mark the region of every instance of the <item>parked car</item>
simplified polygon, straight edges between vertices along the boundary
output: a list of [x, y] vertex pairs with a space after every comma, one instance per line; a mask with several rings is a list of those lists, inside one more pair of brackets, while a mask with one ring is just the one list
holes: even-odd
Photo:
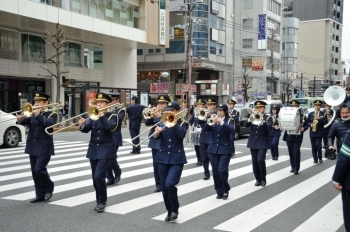
[[0, 145], [2, 145], [6, 147], [14, 147], [18, 146], [19, 142], [25, 141], [25, 127], [21, 125], [16, 124], [16, 118], [14, 115], [8, 114], [0, 110]]
[[236, 108], [238, 107], [234, 108], [238, 111], [240, 116], [239, 119], [238, 124], [238, 128], [236, 125], [235, 135], [234, 137], [236, 141], [238, 139], [243, 135], [251, 133], [250, 132], [250, 127], [248, 128], [244, 125], [247, 120], [251, 110], [253, 110], [252, 109], [248, 107]]

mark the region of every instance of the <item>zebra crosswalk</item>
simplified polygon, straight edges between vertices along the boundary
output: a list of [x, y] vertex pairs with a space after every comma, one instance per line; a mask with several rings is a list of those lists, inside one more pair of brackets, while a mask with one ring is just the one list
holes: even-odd
[[[300, 175], [296, 176], [290, 173], [289, 159], [288, 155], [281, 155], [278, 161], [273, 161], [267, 155], [266, 166], [268, 171], [266, 187], [255, 187], [251, 164], [251, 157], [246, 151], [236, 152], [236, 157], [230, 161], [229, 181], [231, 186], [230, 197], [226, 200], [217, 200], [213, 185], [213, 180], [206, 181], [202, 180], [203, 168], [196, 166], [197, 158], [193, 147], [185, 147], [188, 162], [185, 166], [182, 174], [182, 178], [178, 186], [178, 194], [180, 203], [179, 216], [176, 222], [179, 227], [194, 223], [201, 223], [204, 228], [200, 231], [237, 231], [241, 232], [255, 230], [276, 231], [270, 226], [275, 219], [286, 218], [283, 224], [292, 231], [298, 232], [307, 231], [337, 231], [343, 224], [341, 201], [340, 194], [331, 188], [331, 177], [334, 169], [335, 161], [326, 160], [322, 165], [315, 165], [307, 153], [302, 158]], [[153, 193], [154, 184], [151, 150], [143, 144], [141, 154], [135, 155], [129, 154], [130, 146], [119, 147], [118, 154], [118, 161], [122, 170], [122, 179], [119, 183], [108, 188], [108, 199], [106, 213], [113, 215], [132, 215], [151, 210], [152, 214], [144, 213], [143, 217], [157, 223], [164, 221], [165, 213], [161, 193]], [[56, 155], [52, 157], [48, 168], [51, 178], [55, 183], [54, 196], [48, 204], [59, 210], [59, 207], [75, 208], [94, 203], [95, 199], [95, 193], [92, 185], [90, 165], [85, 157], [88, 143], [84, 141], [55, 141], [55, 151]], [[24, 152], [24, 143], [18, 147], [10, 149], [0, 149], [0, 201], [27, 201], [35, 196], [28, 157]], [[314, 207], [309, 203], [323, 197], [322, 192], [328, 192], [326, 199]], [[300, 219], [300, 214], [305, 215]]]

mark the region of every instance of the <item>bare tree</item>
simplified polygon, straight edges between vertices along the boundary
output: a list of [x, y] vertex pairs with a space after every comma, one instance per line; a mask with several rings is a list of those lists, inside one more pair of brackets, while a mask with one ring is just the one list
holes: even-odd
[[60, 27], [58, 23], [56, 25], [55, 31], [47, 31], [48, 35], [52, 37], [51, 42], [43, 38], [47, 44], [51, 45], [54, 49], [54, 54], [50, 57], [48, 58], [41, 54], [36, 54], [43, 62], [49, 65], [54, 65], [54, 69], [49, 69], [49, 67], [44, 67], [43, 65], [39, 65], [41, 68], [48, 72], [48, 75], [44, 75], [38, 74], [38, 76], [46, 77], [48, 76], [53, 77], [55, 78], [57, 83], [56, 90], [56, 102], [59, 102], [60, 98], [61, 78], [62, 74], [65, 74], [69, 72], [62, 69], [63, 58], [68, 49], [68, 43], [66, 40], [66, 31], [61, 28]]
[[244, 99], [246, 103], [249, 99], [250, 98], [248, 94], [248, 89], [251, 89], [253, 86], [253, 77], [249, 76], [250, 72], [248, 72], [248, 70], [246, 66], [245, 65], [242, 69], [242, 79], [241, 77], [243, 87]]
[[286, 95], [286, 102], [289, 102], [289, 97], [291, 94], [294, 87], [294, 79], [286, 78], [281, 78], [280, 81], [280, 85], [281, 83], [282, 90]]

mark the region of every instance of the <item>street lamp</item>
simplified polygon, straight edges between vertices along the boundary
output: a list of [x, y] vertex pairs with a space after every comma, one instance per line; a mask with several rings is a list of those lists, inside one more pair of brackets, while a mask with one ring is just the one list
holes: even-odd
[[21, 100], [20, 102], [21, 96], [21, 92], [19, 92], [18, 95], [19, 104], [19, 108], [21, 108]]
[[167, 72], [163, 72], [159, 75], [158, 84], [158, 97], [160, 94], [160, 83], [161, 77], [164, 78], [168, 78], [169, 77], [169, 73]]

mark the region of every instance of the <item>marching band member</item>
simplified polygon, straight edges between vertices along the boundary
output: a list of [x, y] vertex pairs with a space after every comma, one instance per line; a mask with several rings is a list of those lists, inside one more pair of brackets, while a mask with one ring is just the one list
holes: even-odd
[[[153, 191], [156, 193], [161, 191], [161, 183], [159, 175], [158, 166], [156, 162], [156, 156], [158, 152], [158, 150], [160, 146], [160, 140], [153, 138], [155, 137], [150, 137], [150, 138], [149, 142], [148, 147], [152, 149], [152, 156], [153, 162], [154, 176], [156, 187], [157, 188]], [[170, 102], [171, 101], [169, 97], [164, 95], [159, 95], [157, 99], [158, 103], [157, 104], [157, 109], [154, 114], [154, 118], [146, 119], [145, 121], [145, 125], [148, 126], [152, 126], [159, 122], [161, 117], [161, 113], [163, 109], [167, 106], [168, 102]], [[149, 135], [150, 136], [155, 132], [155, 127], [150, 130]]]
[[350, 128], [350, 103], [349, 101], [346, 105], [344, 104], [340, 106], [340, 118], [336, 119], [332, 125], [328, 134], [328, 149], [333, 150], [334, 148], [333, 144], [336, 136], [337, 140], [336, 144], [337, 152], [339, 153], [343, 140], [347, 130]]
[[214, 187], [216, 191], [217, 195], [216, 199], [222, 199], [226, 200], [228, 198], [230, 187], [228, 180], [229, 175], [228, 170], [229, 165], [232, 152], [232, 147], [230, 139], [230, 135], [234, 133], [234, 120], [230, 117], [228, 112], [228, 108], [226, 104], [220, 104], [217, 108], [217, 116], [214, 120], [214, 115], [211, 115], [211, 117], [214, 121], [213, 126], [206, 123], [203, 130], [207, 132], [211, 132], [211, 136], [210, 143], [207, 150], [212, 168], [214, 183]]
[[[234, 109], [236, 103], [237, 102], [229, 98], [228, 102], [229, 110], [229, 114], [234, 120], [235, 129], [235, 133], [239, 132], [239, 126], [238, 128], [239, 122], [239, 113], [238, 111]], [[235, 156], [234, 135], [236, 134], [232, 134], [231, 137], [233, 151], [231, 155], [231, 158]]]
[[[156, 157], [156, 161], [158, 164], [158, 169], [161, 182], [161, 187], [164, 201], [168, 214], [164, 221], [169, 222], [173, 221], [177, 219], [179, 212], [179, 204], [176, 185], [179, 183], [184, 165], [187, 161], [184, 149], [183, 142], [188, 130], [188, 123], [179, 118], [175, 126], [168, 128], [159, 126], [164, 126], [163, 123], [156, 127], [154, 137], [160, 140], [160, 146]], [[170, 101], [164, 111], [170, 111], [176, 114], [176, 113], [180, 112], [180, 107], [179, 103], [175, 101]]]
[[344, 90], [346, 90], [346, 95], [344, 100], [344, 104], [345, 104], [350, 101], [350, 87], [348, 87]]
[[[325, 108], [324, 114], [325, 112], [325, 125], [329, 123], [328, 122], [332, 119], [334, 111], [330, 109], [333, 107], [326, 103], [324, 104], [326, 109]], [[335, 120], [326, 128], [324, 128], [323, 141], [324, 146], [327, 146], [328, 148], [328, 136], [331, 126], [334, 122]]]
[[[301, 153], [300, 148], [303, 140], [303, 136], [304, 132], [308, 129], [308, 122], [305, 115], [303, 117], [301, 114], [302, 120], [299, 131], [300, 131], [300, 134], [290, 134], [286, 131], [284, 134], [283, 139], [286, 143], [287, 144], [290, 161], [291, 168], [290, 172], [295, 174], [297, 176], [300, 168], [300, 161]], [[290, 106], [298, 109], [300, 104], [299, 101], [294, 100], [290, 102]]]
[[344, 135], [344, 141], [342, 144], [337, 161], [332, 179], [334, 187], [338, 190], [342, 192], [343, 214], [345, 230], [350, 232], [350, 136], [349, 131]]
[[[132, 96], [131, 101], [131, 105], [130, 105], [126, 108], [126, 112], [127, 114], [128, 112], [130, 137], [133, 138], [140, 134], [140, 130], [143, 117], [142, 112], [147, 107], [138, 103], [139, 100], [137, 96]], [[140, 145], [136, 147], [134, 145], [130, 154], [140, 154], [141, 150], [141, 146]], [[138, 138], [132, 140], [132, 143], [136, 145], [140, 143], [140, 137], [136, 137]]]
[[[117, 161], [117, 156], [116, 154], [116, 159], [111, 159], [107, 167], [106, 178], [107, 176], [107, 186], [109, 186], [117, 183], [120, 181], [122, 172], [119, 165]], [[116, 147], [116, 152], [118, 152], [118, 150], [119, 146], [123, 146], [123, 142], [121, 130], [122, 123], [124, 119], [125, 115], [125, 110], [124, 108], [120, 108], [111, 113], [114, 114], [118, 115], [117, 128], [114, 130], [113, 135], [113, 140], [114, 144]], [[112, 100], [110, 104], [111, 105], [115, 105], [113, 104], [119, 103], [119, 99], [120, 93], [117, 93], [110, 91], [111, 93], [109, 94]], [[114, 171], [114, 176], [112, 171], [112, 170]]]
[[[34, 109], [31, 118], [16, 114], [17, 124], [25, 125], [29, 126], [29, 130], [26, 143], [25, 153], [29, 154], [32, 176], [34, 182], [36, 197], [30, 200], [30, 203], [35, 203], [49, 200], [52, 196], [54, 189], [54, 184], [51, 179], [46, 168], [50, 160], [52, 155], [54, 155], [54, 148], [53, 137], [49, 135], [45, 132], [45, 128], [54, 125], [57, 119], [57, 113], [48, 111], [43, 113], [43, 109]], [[34, 107], [48, 105], [49, 95], [41, 92], [34, 92]], [[49, 133], [53, 133], [53, 129], [49, 129]]]
[[279, 144], [279, 140], [281, 135], [281, 131], [278, 124], [278, 119], [279, 107], [277, 106], [273, 106], [272, 109], [272, 116], [274, 120], [272, 121], [274, 122], [271, 129], [269, 133], [270, 143], [270, 148], [272, 159], [273, 160], [278, 160], [279, 154], [278, 146]]
[[322, 105], [322, 101], [318, 100], [316, 100], [312, 103], [314, 104], [315, 111], [308, 114], [308, 119], [307, 117], [308, 124], [310, 128], [310, 133], [309, 135], [311, 143], [313, 159], [314, 159], [314, 163], [319, 163], [317, 162], [323, 163], [322, 156], [322, 137], [323, 139], [325, 120], [326, 120], [324, 112], [320, 111], [321, 105]]
[[[93, 209], [98, 212], [103, 212], [106, 206], [107, 198], [107, 189], [105, 180], [107, 167], [110, 161], [116, 159], [116, 146], [113, 141], [113, 131], [117, 125], [116, 117], [114, 116], [110, 117], [111, 113], [100, 111], [100, 118], [95, 121], [88, 119], [81, 118], [79, 121], [80, 131], [84, 133], [87, 133], [91, 131], [91, 137], [86, 157], [90, 160], [90, 164], [92, 172], [93, 181], [93, 185], [95, 189], [96, 193], [96, 200], [97, 204]], [[99, 109], [106, 107], [112, 100], [108, 94], [102, 93], [97, 94], [96, 105]]]
[[267, 149], [270, 149], [269, 142], [269, 131], [272, 126], [272, 120], [266, 121], [268, 117], [265, 113], [264, 115], [266, 103], [262, 101], [255, 101], [254, 106], [257, 113], [262, 115], [261, 123], [256, 125], [251, 122], [252, 116], [251, 114], [246, 123], [245, 122], [246, 127], [251, 127], [250, 134], [248, 140], [247, 147], [250, 148], [252, 158], [253, 170], [256, 181], [255, 186], [266, 186], [266, 164], [265, 162]]
[[[200, 121], [197, 116], [196, 109], [200, 109], [204, 109], [204, 103], [200, 98], [197, 102], [197, 107], [193, 111], [192, 115], [189, 121], [189, 124], [192, 131], [199, 130], [201, 130], [204, 123], [200, 123], [199, 121]], [[201, 166], [202, 165], [202, 161], [200, 149], [200, 145], [194, 145], [195, 150], [197, 159], [197, 163], [196, 164], [197, 166]], [[203, 120], [202, 122], [204, 122]]]

